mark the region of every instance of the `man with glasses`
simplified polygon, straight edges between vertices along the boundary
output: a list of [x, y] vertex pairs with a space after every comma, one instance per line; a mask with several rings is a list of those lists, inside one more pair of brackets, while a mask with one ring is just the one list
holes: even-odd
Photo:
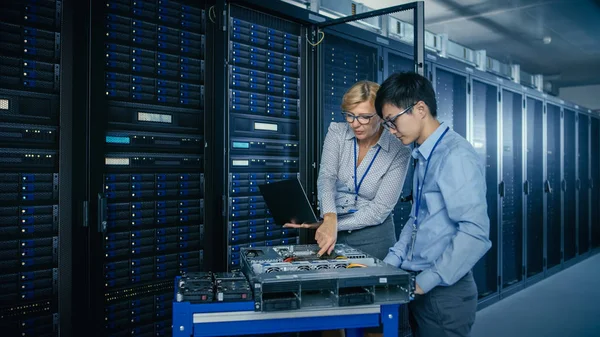
[[374, 103], [379, 84], [368, 81], [360, 81], [352, 86], [343, 97], [341, 106], [344, 122], [330, 124], [324, 143], [318, 178], [318, 197], [323, 221], [315, 224], [286, 224], [285, 227], [296, 228], [317, 228], [315, 238], [320, 248], [319, 254], [331, 253], [336, 242], [349, 245], [381, 260], [385, 257], [389, 249], [396, 241], [396, 234], [392, 215], [392, 211], [399, 198], [406, 175], [410, 159], [410, 149], [404, 146], [389, 133], [384, 131], [381, 120], [375, 111]]
[[437, 111], [436, 97], [431, 83], [424, 77], [415, 73], [395, 73], [383, 83], [377, 94], [375, 105], [378, 115], [383, 118], [386, 129], [406, 145], [416, 143], [412, 155], [416, 162], [413, 184], [413, 205], [410, 219], [404, 227], [397, 243], [390, 249], [384, 261], [394, 266], [416, 273], [416, 298], [409, 303], [410, 324], [415, 337], [468, 336], [475, 319], [477, 300], [477, 290], [471, 270], [476, 263], [491, 247], [489, 236], [489, 219], [487, 213], [485, 174], [484, 167], [472, 146], [464, 138], [436, 119]]

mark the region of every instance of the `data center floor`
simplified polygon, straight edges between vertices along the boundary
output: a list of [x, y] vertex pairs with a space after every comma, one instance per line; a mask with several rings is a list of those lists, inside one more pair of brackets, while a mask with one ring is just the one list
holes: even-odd
[[595, 337], [600, 336], [600, 263], [600, 254], [596, 254], [579, 263], [492, 305], [479, 311], [472, 332], [472, 337], [494, 337], [498, 336], [525, 337], [539, 336], [548, 337], [576, 337]]

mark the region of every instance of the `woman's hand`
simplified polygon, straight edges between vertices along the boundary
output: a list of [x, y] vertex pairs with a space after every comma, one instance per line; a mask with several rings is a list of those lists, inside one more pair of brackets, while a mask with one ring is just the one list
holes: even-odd
[[337, 240], [337, 214], [333, 213], [328, 213], [324, 215], [324, 219], [322, 223], [318, 228], [315, 235], [315, 239], [321, 249], [318, 253], [318, 256], [321, 256], [325, 254], [330, 254], [334, 250], [335, 244]]
[[323, 221], [317, 223], [305, 224], [307, 223], [302, 224], [288, 223], [284, 224], [283, 228], [296, 228], [313, 229], [317, 229], [315, 237], [320, 249], [318, 253], [318, 256], [324, 255], [325, 253], [330, 254], [334, 250], [335, 244], [337, 240], [337, 214], [333, 213], [326, 213]]
[[303, 224], [287, 223], [282, 226], [285, 228], [296, 228], [313, 229], [317, 229], [320, 225], [321, 227], [322, 222], [317, 222], [319, 223], [311, 223], [309, 224], [305, 223]]

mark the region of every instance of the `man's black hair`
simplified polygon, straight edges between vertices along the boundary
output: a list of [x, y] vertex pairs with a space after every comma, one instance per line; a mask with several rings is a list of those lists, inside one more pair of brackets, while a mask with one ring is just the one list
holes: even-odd
[[383, 119], [382, 109], [385, 104], [390, 104], [399, 108], [404, 109], [419, 101], [423, 101], [428, 107], [432, 116], [436, 119], [437, 113], [437, 106], [435, 93], [431, 82], [426, 78], [414, 72], [404, 72], [400, 73], [394, 73], [385, 80], [377, 92], [375, 103], [376, 112]]

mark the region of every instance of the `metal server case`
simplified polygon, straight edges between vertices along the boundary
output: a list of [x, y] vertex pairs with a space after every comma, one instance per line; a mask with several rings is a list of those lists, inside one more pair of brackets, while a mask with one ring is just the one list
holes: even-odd
[[204, 119], [205, 27], [206, 17], [202, 2], [154, 0], [109, 0], [105, 2], [92, 1], [92, 44], [91, 66], [92, 96], [91, 119], [95, 127], [92, 131], [92, 159], [102, 158], [91, 167], [91, 184], [97, 192], [97, 235], [93, 235], [94, 265], [100, 266], [101, 281], [92, 285], [94, 300], [93, 306], [99, 330], [108, 335], [165, 335], [170, 333], [173, 280], [174, 276], [203, 269], [204, 227]]
[[245, 248], [241, 248], [242, 270], [248, 277], [254, 290], [255, 311], [270, 311], [339, 306], [346, 306], [379, 303], [406, 303], [411, 299], [414, 287], [414, 279], [411, 274], [387, 264], [358, 250], [338, 243], [331, 255], [319, 257], [315, 256], [318, 249], [318, 245], [301, 245]]
[[229, 151], [228, 166], [227, 220], [228, 226], [228, 267], [233, 270], [240, 268], [240, 251], [241, 247], [289, 244], [298, 243], [298, 230], [277, 228], [258, 190], [258, 185], [294, 177], [300, 173], [300, 150], [301, 114], [300, 97], [301, 91], [300, 78], [301, 70], [299, 26], [281, 19], [240, 7], [231, 6], [229, 22], [228, 115], [229, 133], [227, 139]]
[[0, 328], [4, 334], [24, 336], [54, 336], [58, 333], [59, 219], [58, 209], [59, 193], [59, 140], [61, 77], [61, 65], [62, 1], [21, 1], [2, 2], [0, 6], [0, 78], [0, 169], [0, 285]]

